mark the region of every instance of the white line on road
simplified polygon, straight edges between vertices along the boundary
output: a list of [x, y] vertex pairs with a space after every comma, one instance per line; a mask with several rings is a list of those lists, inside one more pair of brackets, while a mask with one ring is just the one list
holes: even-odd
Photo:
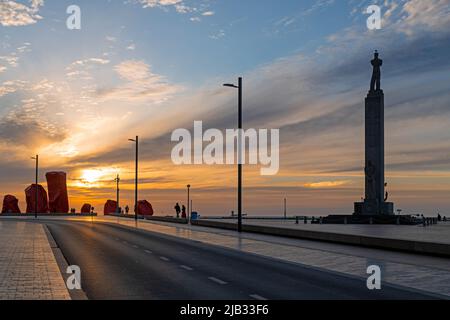
[[186, 270], [191, 271], [194, 269], [190, 267], [185, 265], [180, 265], [180, 267]]
[[267, 300], [267, 299], [261, 296], [256, 294], [252, 294], [251, 296], [250, 294], [250, 297], [256, 300]]
[[167, 262], [171, 260], [170, 259], [166, 257], [161, 256], [160, 259]]
[[146, 252], [148, 254], [152, 254], [152, 251], [148, 250], [144, 250], [144, 252]]
[[209, 277], [208, 279], [221, 285], [224, 285], [228, 283], [220, 279], [213, 277]]
[[140, 247], [136, 245], [131, 245], [135, 248], [138, 249]]

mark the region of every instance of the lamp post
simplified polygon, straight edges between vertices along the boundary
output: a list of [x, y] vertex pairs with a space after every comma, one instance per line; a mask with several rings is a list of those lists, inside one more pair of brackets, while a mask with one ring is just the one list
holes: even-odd
[[119, 208], [120, 208], [119, 202], [120, 196], [120, 187], [119, 189], [120, 177], [118, 173], [117, 176], [114, 180], [116, 183], [116, 204], [117, 202], [116, 209], [116, 213], [120, 214], [121, 213]]
[[39, 155], [35, 155], [37, 156], [31, 158], [33, 161], [34, 159], [36, 164], [35, 167], [35, 186], [36, 190], [35, 199], [35, 219], [37, 219], [38, 211], [38, 190], [39, 192], [38, 185], [38, 173], [39, 159]]
[[139, 138], [137, 135], [135, 139], [129, 139], [129, 141], [134, 142], [135, 142], [136, 146], [135, 155], [135, 221], [139, 220], [138, 219], [138, 154]]
[[189, 183], [187, 186], [187, 213], [188, 221], [190, 221], [190, 190], [191, 186]]
[[242, 131], [243, 127], [242, 122], [243, 122], [242, 115], [242, 92], [243, 90], [242, 77], [239, 77], [237, 86], [233, 84], [225, 84], [222, 86], [238, 89], [238, 146], [237, 150], [238, 156], [238, 233], [242, 232], [242, 161], [242, 143], [243, 145], [242, 136]]

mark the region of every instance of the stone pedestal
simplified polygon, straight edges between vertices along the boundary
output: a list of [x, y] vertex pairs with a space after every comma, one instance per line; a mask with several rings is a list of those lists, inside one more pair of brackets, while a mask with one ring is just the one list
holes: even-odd
[[385, 202], [384, 148], [384, 94], [382, 90], [376, 91], [370, 91], [365, 101], [365, 198], [363, 202], [355, 203], [355, 215], [394, 215], [394, 204]]
[[363, 201], [365, 202], [356, 202], [354, 205], [354, 214], [357, 215], [394, 215], [394, 203], [390, 202], [382, 202], [380, 206], [375, 202], [367, 201]]

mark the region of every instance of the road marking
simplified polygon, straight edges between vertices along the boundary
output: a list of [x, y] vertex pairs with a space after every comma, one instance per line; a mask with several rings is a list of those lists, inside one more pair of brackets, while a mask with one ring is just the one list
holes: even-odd
[[250, 297], [256, 300], [267, 300], [267, 299], [261, 296], [256, 294], [252, 294], [251, 296], [250, 294]]
[[167, 262], [171, 260], [170, 259], [162, 256], [161, 255], [160, 259]]
[[209, 277], [208, 279], [221, 285], [224, 285], [228, 283], [220, 279], [213, 277]]
[[140, 247], [136, 245], [131, 245], [135, 248], [138, 249]]
[[152, 251], [146, 250], [143, 251], [146, 252], [148, 254], [152, 254]]
[[193, 268], [190, 267], [185, 265], [180, 265], [180, 267], [184, 269], [189, 271], [193, 271]]

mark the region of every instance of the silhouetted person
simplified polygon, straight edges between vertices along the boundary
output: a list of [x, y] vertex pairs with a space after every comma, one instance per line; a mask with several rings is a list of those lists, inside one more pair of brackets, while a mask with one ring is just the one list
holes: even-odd
[[440, 213], [438, 213], [438, 221], [441, 222], [442, 220], [442, 215], [441, 217]]
[[181, 209], [179, 204], [177, 202], [174, 208], [176, 212], [176, 217], [179, 218], [180, 216]]
[[447, 219], [445, 215], [443, 218], [443, 222], [447, 222]]
[[186, 209], [186, 208], [183, 204], [182, 209], [182, 218], [185, 219], [187, 218]]
[[125, 211], [128, 216], [129, 212], [129, 208], [130, 209], [128, 205], [126, 205], [125, 210]]
[[382, 90], [381, 89], [381, 84], [380, 86], [381, 78], [381, 67], [383, 63], [383, 60], [379, 59], [379, 55], [378, 51], [375, 51], [374, 58], [371, 62], [371, 63], [373, 67], [373, 72], [371, 81], [370, 92]]

